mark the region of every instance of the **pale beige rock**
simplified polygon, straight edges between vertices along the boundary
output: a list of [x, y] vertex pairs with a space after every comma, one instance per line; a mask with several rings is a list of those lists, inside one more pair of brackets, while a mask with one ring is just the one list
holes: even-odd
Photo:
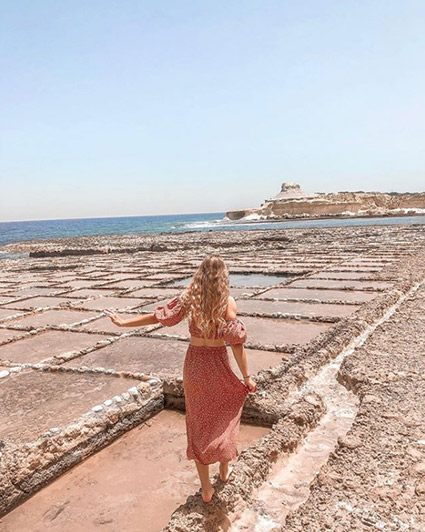
[[371, 192], [346, 192], [305, 194], [297, 183], [283, 183], [281, 192], [273, 198], [265, 201], [259, 208], [242, 209], [234, 211], [228, 211], [223, 219], [230, 220], [274, 220], [294, 218], [307, 218], [341, 216], [381, 216], [385, 215], [400, 216], [408, 214], [425, 214], [425, 192], [419, 193], [393, 193]]

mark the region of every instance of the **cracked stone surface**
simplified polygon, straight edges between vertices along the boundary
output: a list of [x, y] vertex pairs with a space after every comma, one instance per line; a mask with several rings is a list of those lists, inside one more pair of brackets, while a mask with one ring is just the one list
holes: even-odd
[[423, 283], [418, 292], [404, 302], [393, 316], [375, 331], [373, 335], [342, 364], [339, 376], [340, 381], [359, 396], [361, 403], [359, 411], [352, 427], [345, 437], [340, 439], [339, 445], [312, 485], [310, 498], [287, 521], [281, 532], [326, 530], [345, 531], [359, 531], [375, 529], [390, 531], [410, 530], [419, 532], [425, 529], [425, 381], [425, 287]]
[[17, 443], [34, 439], [43, 431], [55, 426], [67, 423], [87, 411], [94, 405], [109, 399], [115, 395], [124, 391], [136, 383], [133, 379], [123, 379], [106, 375], [100, 376], [72, 373], [61, 374], [59, 378], [54, 374], [29, 370], [23, 370], [2, 380], [0, 390], [2, 409], [3, 414], [0, 421], [0, 440], [7, 445], [10, 442]]

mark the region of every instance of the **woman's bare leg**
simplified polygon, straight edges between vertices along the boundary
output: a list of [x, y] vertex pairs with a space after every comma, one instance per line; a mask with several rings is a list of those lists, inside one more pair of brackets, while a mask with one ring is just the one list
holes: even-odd
[[210, 502], [211, 499], [215, 490], [212, 485], [210, 481], [209, 474], [209, 465], [205, 465], [201, 463], [195, 459], [195, 463], [197, 468], [199, 477], [201, 482], [202, 490], [202, 495], [204, 502]]
[[227, 481], [233, 468], [234, 467], [230, 466], [230, 462], [220, 462], [219, 472], [220, 478], [223, 482]]

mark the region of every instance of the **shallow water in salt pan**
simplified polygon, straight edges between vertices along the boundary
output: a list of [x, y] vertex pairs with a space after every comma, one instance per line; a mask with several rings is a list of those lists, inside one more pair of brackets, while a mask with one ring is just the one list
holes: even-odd
[[[281, 283], [294, 276], [284, 274], [278, 275], [256, 274], [229, 274], [229, 282], [230, 286], [238, 287], [267, 286], [273, 286]], [[166, 284], [166, 286], [187, 286], [193, 278], [193, 276], [171, 282]]]

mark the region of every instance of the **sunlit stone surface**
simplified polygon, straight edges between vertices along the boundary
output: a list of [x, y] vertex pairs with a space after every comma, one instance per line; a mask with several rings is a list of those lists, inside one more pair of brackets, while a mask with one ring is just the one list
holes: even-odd
[[[425, 243], [422, 226], [367, 227], [218, 232], [73, 238], [15, 244], [3, 247], [9, 253], [33, 253], [32, 257], [0, 261], [0, 396], [3, 415], [0, 424], [0, 462], [1, 510], [0, 529], [6, 531], [145, 530], [159, 530], [169, 524], [166, 532], [203, 530], [227, 519], [217, 510], [206, 510], [199, 496], [190, 497], [199, 487], [194, 464], [186, 460], [184, 413], [168, 409], [174, 396], [176, 408], [183, 408], [182, 370], [189, 339], [187, 321], [170, 328], [158, 325], [118, 327], [103, 313], [104, 308], [116, 308], [126, 320], [143, 316], [183, 291], [203, 257], [214, 252], [224, 257], [231, 273], [231, 291], [248, 331], [246, 351], [250, 372], [260, 385], [259, 394], [249, 394], [243, 414], [252, 425], [241, 424], [240, 447], [247, 450], [235, 464], [241, 467], [229, 486], [218, 491], [229, 509], [243, 511], [255, 484], [267, 482], [271, 457], [287, 452], [285, 441], [296, 447], [317, 424], [324, 412], [319, 389], [317, 396], [308, 392], [311, 379], [371, 323], [376, 321], [423, 277], [419, 258]], [[410, 367], [407, 347], [399, 347], [405, 360], [389, 379], [396, 383]], [[281, 443], [271, 448], [261, 436], [269, 433]], [[235, 375], [242, 377], [229, 345], [228, 353]], [[419, 313], [409, 334], [420, 334]], [[274, 424], [276, 420], [286, 424], [280, 436]], [[347, 378], [355, 383], [361, 376], [347, 372]], [[389, 368], [384, 368], [377, 378], [387, 379]], [[411, 489], [422, 493], [419, 480]], [[402, 324], [406, 331], [411, 327], [407, 317]], [[171, 402], [163, 411], [165, 394]], [[303, 479], [308, 491], [310, 479]], [[396, 337], [396, 324], [390, 331]], [[413, 417], [410, 425], [421, 421]]]

